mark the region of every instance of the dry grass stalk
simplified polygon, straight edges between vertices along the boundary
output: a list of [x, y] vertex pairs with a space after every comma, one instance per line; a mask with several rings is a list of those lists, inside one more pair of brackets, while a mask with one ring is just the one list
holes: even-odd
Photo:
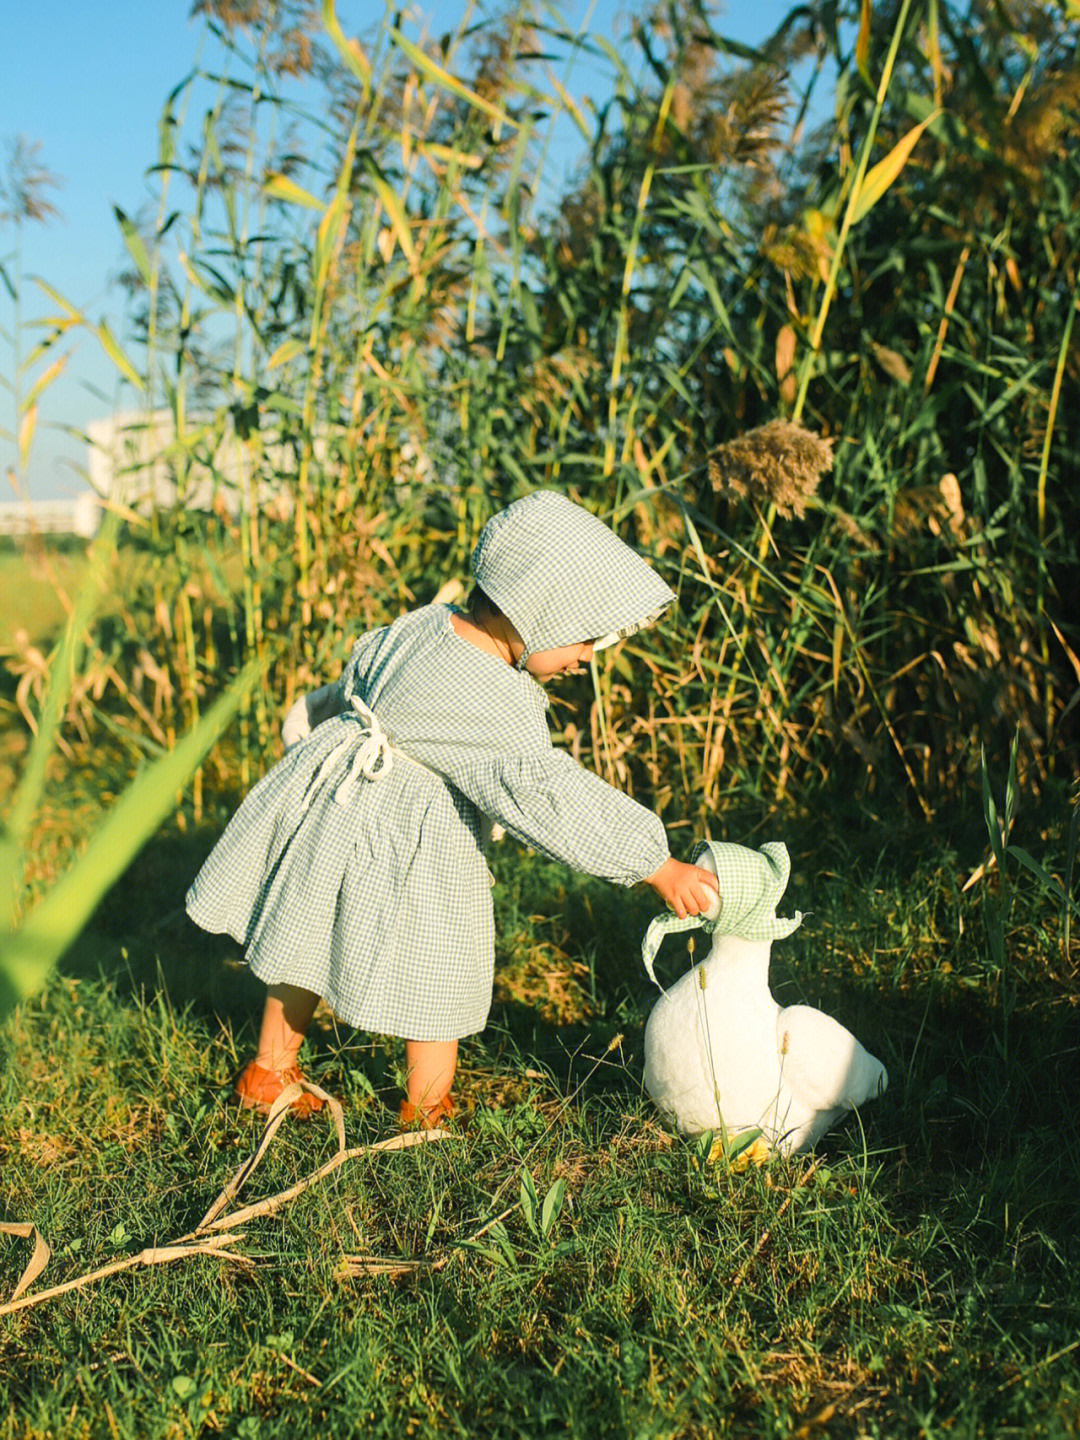
[[32, 1295], [21, 1294], [27, 1283], [25, 1272], [14, 1293], [12, 1300], [0, 1307], [0, 1315], [12, 1314], [74, 1290], [82, 1288], [100, 1279], [139, 1267], [149, 1267], [199, 1255], [207, 1255], [231, 1260], [248, 1265], [252, 1263], [247, 1257], [233, 1253], [225, 1248], [244, 1238], [242, 1235], [213, 1235], [199, 1242], [146, 1248], [136, 1254], [111, 1263], [71, 1280]]
[[[34, 1295], [23, 1294], [44, 1269], [52, 1253], [34, 1225], [28, 1222], [0, 1223], [0, 1232], [35, 1240], [34, 1252], [8, 1303], [0, 1305], [0, 1316], [15, 1313], [122, 1271], [206, 1255], [250, 1265], [253, 1261], [226, 1248], [245, 1238], [241, 1233], [225, 1234], [254, 1219], [273, 1213], [353, 1158], [378, 1151], [397, 1150], [449, 1137], [442, 1129], [405, 1132], [374, 1145], [346, 1148], [341, 1102], [311, 1082], [304, 1081], [286, 1087], [270, 1109], [265, 1128], [255, 1151], [229, 1181], [194, 1231], [164, 1245], [148, 1248]], [[333, 1158], [291, 1187], [230, 1214], [222, 1214], [258, 1166], [294, 1101], [304, 1090], [326, 1101], [339, 1145]]]
[[804, 515], [809, 500], [816, 494], [821, 476], [831, 469], [833, 462], [833, 442], [789, 421], [773, 420], [717, 447], [708, 458], [708, 477], [714, 491], [739, 499], [749, 499], [759, 507], [774, 505], [778, 514], [786, 518]]

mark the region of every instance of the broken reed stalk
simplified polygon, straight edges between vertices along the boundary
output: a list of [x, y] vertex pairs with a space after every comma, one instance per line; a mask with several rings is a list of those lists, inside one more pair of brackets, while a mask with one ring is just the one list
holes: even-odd
[[210, 1255], [248, 1265], [254, 1264], [248, 1257], [230, 1252], [225, 1248], [245, 1238], [241, 1235], [214, 1236], [197, 1243], [173, 1244], [145, 1249], [135, 1255], [116, 1261], [76, 1278], [32, 1295], [25, 1295], [21, 1293], [28, 1281], [25, 1272], [10, 1301], [0, 1307], [0, 1316], [16, 1313], [116, 1274], [139, 1267], [150, 1267], [200, 1255]]
[[[13, 1314], [123, 1271], [206, 1255], [251, 1265], [251, 1259], [228, 1248], [245, 1237], [233, 1232], [248, 1221], [270, 1215], [351, 1160], [363, 1155], [409, 1148], [417, 1144], [449, 1138], [449, 1132], [439, 1129], [405, 1132], [372, 1145], [346, 1148], [341, 1102], [307, 1080], [288, 1086], [274, 1103], [256, 1149], [224, 1187], [195, 1230], [161, 1246], [151, 1247], [33, 1295], [24, 1293], [45, 1269], [52, 1251], [32, 1222], [0, 1222], [0, 1232], [34, 1240], [34, 1251], [8, 1302], [0, 1306], [0, 1316]], [[304, 1091], [326, 1101], [337, 1134], [338, 1150], [331, 1159], [293, 1186], [231, 1213], [223, 1213], [260, 1164], [294, 1100]]]
[[[229, 1248], [245, 1238], [237, 1229], [253, 1220], [273, 1214], [313, 1186], [358, 1156], [405, 1149], [416, 1145], [451, 1138], [450, 1132], [438, 1128], [406, 1132], [371, 1145], [347, 1148], [341, 1102], [306, 1079], [287, 1087], [273, 1104], [256, 1148], [229, 1180], [194, 1230], [162, 1246], [150, 1247], [33, 1295], [24, 1293], [46, 1268], [52, 1252], [32, 1222], [0, 1222], [0, 1232], [35, 1241], [34, 1251], [8, 1302], [0, 1306], [0, 1316], [17, 1313], [124, 1271], [155, 1266], [202, 1255], [253, 1265], [252, 1259]], [[337, 1135], [338, 1149], [334, 1156], [295, 1185], [230, 1213], [228, 1207], [261, 1163], [295, 1099], [304, 1091], [325, 1101]], [[339, 1274], [344, 1277], [360, 1274], [400, 1275], [422, 1269], [437, 1271], [445, 1267], [461, 1245], [472, 1244], [521, 1206], [519, 1200], [489, 1219], [463, 1241], [432, 1261], [345, 1255]], [[522, 1165], [603, 1062], [624, 1041], [621, 1033], [613, 1037], [602, 1054], [563, 1102], [542, 1133], [522, 1158]], [[494, 1199], [504, 1190], [509, 1178], [497, 1190]]]

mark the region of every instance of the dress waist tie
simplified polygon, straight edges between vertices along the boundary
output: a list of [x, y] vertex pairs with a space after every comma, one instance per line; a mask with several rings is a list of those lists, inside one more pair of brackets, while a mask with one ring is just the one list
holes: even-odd
[[352, 696], [349, 708], [342, 712], [341, 718], [361, 725], [364, 732], [358, 746], [355, 736], [348, 736], [337, 744], [323, 759], [313, 777], [304, 800], [302, 811], [307, 809], [317, 791], [345, 755], [356, 747], [347, 772], [334, 792], [334, 802], [341, 806], [348, 806], [360, 780], [380, 780], [390, 773], [393, 765], [393, 748], [373, 711], [359, 696]]
[[[373, 711], [359, 696], [353, 696], [350, 701], [351, 709], [341, 712], [341, 719], [361, 724], [364, 732], [346, 773], [334, 793], [334, 802], [343, 807], [349, 804], [361, 780], [379, 781], [391, 772], [395, 753], [407, 763], [437, 775], [429, 766], [399, 750], [395, 751]], [[315, 794], [343, 757], [356, 743], [356, 737], [348, 736], [337, 744], [322, 760], [310, 783], [301, 808], [301, 814], [309, 807]], [[487, 868], [488, 879], [492, 886], [496, 884], [494, 874]]]

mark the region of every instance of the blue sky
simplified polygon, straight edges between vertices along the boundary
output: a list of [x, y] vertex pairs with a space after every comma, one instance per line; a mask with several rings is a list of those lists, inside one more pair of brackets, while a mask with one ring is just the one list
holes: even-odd
[[[114, 203], [133, 216], [152, 195], [145, 171], [154, 160], [158, 119], [166, 96], [199, 59], [211, 59], [202, 19], [189, 20], [191, 0], [13, 0], [5, 15], [0, 82], [0, 144], [20, 134], [40, 143], [39, 162], [64, 182], [52, 196], [62, 215], [48, 224], [24, 227], [24, 266], [27, 276], [39, 274], [93, 319], [121, 325], [122, 305], [114, 280], [127, 261], [112, 209]], [[78, 427], [111, 411], [115, 372], [90, 337], [83, 337], [64, 375], [41, 398], [41, 423], [26, 482], [32, 498], [76, 494], [85, 487], [83, 446], [53, 428], [62, 424]], [[758, 0], [721, 9], [717, 23], [721, 32], [746, 43], [759, 42], [778, 25], [791, 6], [778, 0]], [[617, 43], [628, 34], [629, 15], [640, 8], [617, 0], [566, 0], [563, 9], [569, 28], [582, 26]], [[338, 0], [338, 13], [347, 34], [363, 34], [385, 13], [381, 0]], [[414, 32], [428, 16], [432, 31], [449, 29], [462, 8], [460, 0], [429, 1], [409, 8]], [[570, 78], [571, 94], [601, 97], [607, 80], [583, 59]], [[24, 314], [30, 318], [52, 308], [29, 281], [24, 285]], [[10, 397], [0, 392], [0, 427], [12, 430]], [[11, 359], [7, 345], [0, 340], [0, 374], [10, 379]], [[11, 226], [0, 229], [0, 256], [9, 256], [12, 244]], [[6, 293], [0, 295], [0, 323], [10, 329], [11, 312]], [[0, 468], [6, 477], [12, 448], [0, 441]], [[0, 485], [0, 499], [13, 498], [5, 477]]]

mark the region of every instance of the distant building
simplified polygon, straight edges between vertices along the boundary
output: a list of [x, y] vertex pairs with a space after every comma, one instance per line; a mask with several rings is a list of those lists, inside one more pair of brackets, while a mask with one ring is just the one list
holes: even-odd
[[[74, 499], [0, 504], [0, 534], [64, 533], [88, 537], [96, 533], [108, 504], [140, 515], [176, 509], [237, 517], [249, 503], [270, 518], [283, 519], [293, 513], [292, 481], [297, 471], [296, 448], [264, 429], [256, 447], [239, 439], [229, 423], [218, 416], [189, 416], [182, 442], [177, 441], [172, 411], [161, 409], [150, 412], [123, 411], [87, 424], [87, 477], [92, 488]], [[396, 455], [395, 479], [402, 492], [434, 483], [435, 467], [423, 445], [414, 437], [403, 436]], [[331, 457], [326, 428], [316, 435], [313, 459], [317, 467], [327, 466]], [[257, 456], [259, 474], [252, 476], [251, 467]]]
[[86, 491], [71, 499], [58, 499], [0, 502], [0, 535], [23, 536], [42, 534], [58, 535], [63, 534], [89, 539], [95, 535], [101, 522], [103, 508], [99, 496], [92, 491]]
[[[233, 517], [241, 511], [249, 476], [251, 448], [239, 441], [230, 426], [224, 433], [205, 417], [191, 417], [182, 445], [177, 442], [173, 414], [166, 409], [150, 412], [126, 411], [88, 424], [88, 477], [95, 493], [140, 513], [179, 506], [192, 511], [223, 513]], [[255, 483], [254, 501], [261, 508], [274, 507], [284, 514], [291, 510], [292, 500], [286, 485], [266, 480], [266, 475], [283, 476], [296, 472], [296, 460], [291, 446], [263, 439], [262, 475]]]

